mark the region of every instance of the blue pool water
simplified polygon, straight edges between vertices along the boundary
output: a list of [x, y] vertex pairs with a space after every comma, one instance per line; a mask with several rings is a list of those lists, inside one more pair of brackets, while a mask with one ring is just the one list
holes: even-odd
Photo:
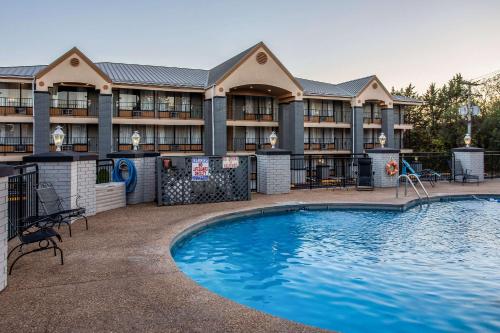
[[253, 308], [284, 318], [310, 325], [349, 333], [360, 332], [500, 332], [500, 202], [472, 201], [437, 202], [426, 208], [414, 208], [405, 212], [373, 211], [301, 211], [277, 215], [267, 215], [237, 220], [208, 227], [178, 243], [172, 251], [179, 268], [197, 282], [216, 293]]

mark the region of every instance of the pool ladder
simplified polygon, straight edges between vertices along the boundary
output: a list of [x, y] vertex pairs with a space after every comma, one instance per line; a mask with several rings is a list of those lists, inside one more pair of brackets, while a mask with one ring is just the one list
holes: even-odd
[[396, 188], [396, 198], [400, 197], [399, 196], [399, 192], [400, 180], [401, 178], [405, 178], [405, 196], [407, 196], [407, 184], [410, 183], [410, 184], [419, 198], [419, 203], [422, 204], [422, 197], [418, 190], [417, 189], [413, 181], [410, 177], [410, 176], [414, 176], [417, 181], [425, 194], [428, 203], [430, 199], [427, 191], [417, 175], [416, 174], [412, 174], [406, 175], [408, 174], [403, 174], [398, 176]]

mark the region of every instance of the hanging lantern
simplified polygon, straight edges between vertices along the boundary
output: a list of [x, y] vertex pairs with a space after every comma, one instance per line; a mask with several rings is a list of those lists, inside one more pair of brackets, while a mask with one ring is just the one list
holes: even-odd
[[53, 140], [56, 147], [56, 151], [61, 151], [61, 149], [65, 135], [63, 131], [61, 126], [58, 125], [55, 130], [52, 134]]
[[269, 137], [270, 145], [271, 143], [271, 148], [274, 149], [276, 145], [278, 137], [277, 136], [275, 132], [276, 131], [272, 131], [272, 132]]
[[133, 146], [133, 150], [138, 150], [139, 145], [141, 137], [138, 131], [134, 131], [134, 132], [131, 137], [132, 144]]

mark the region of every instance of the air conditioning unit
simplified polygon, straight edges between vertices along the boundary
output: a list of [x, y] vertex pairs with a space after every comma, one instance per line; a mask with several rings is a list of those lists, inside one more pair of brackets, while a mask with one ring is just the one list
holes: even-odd
[[15, 109], [15, 113], [17, 114], [21, 114], [25, 115], [26, 113], [26, 108], [24, 107], [16, 107]]
[[62, 109], [62, 115], [67, 116], [72, 116], [73, 114], [73, 109]]
[[14, 152], [26, 152], [27, 150], [27, 149], [26, 145], [22, 144], [19, 144], [14, 146]]
[[142, 111], [132, 111], [132, 116], [135, 117], [140, 117], [142, 113], [140, 112]]
[[172, 145], [171, 148], [172, 151], [179, 151], [180, 150], [180, 146], [178, 145]]
[[321, 149], [326, 149], [327, 148], [327, 144], [325, 143], [321, 143], [320, 145]]

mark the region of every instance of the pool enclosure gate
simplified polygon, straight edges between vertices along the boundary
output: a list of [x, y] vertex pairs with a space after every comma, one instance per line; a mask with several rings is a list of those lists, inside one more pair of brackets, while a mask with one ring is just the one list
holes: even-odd
[[37, 164], [26, 164], [14, 167], [16, 174], [8, 178], [8, 238], [9, 240], [13, 238], [17, 235], [18, 225], [20, 223], [26, 218], [32, 216], [38, 216], [38, 203], [36, 189], [39, 183], [39, 174]]
[[250, 158], [246, 156], [233, 157], [233, 162], [238, 162], [229, 165], [226, 159], [223, 165], [224, 157], [216, 156], [202, 156], [168, 157], [163, 156], [157, 158], [156, 162], [157, 178], [157, 197], [158, 205], [172, 205], [237, 201], [250, 200], [250, 174], [249, 170]]

